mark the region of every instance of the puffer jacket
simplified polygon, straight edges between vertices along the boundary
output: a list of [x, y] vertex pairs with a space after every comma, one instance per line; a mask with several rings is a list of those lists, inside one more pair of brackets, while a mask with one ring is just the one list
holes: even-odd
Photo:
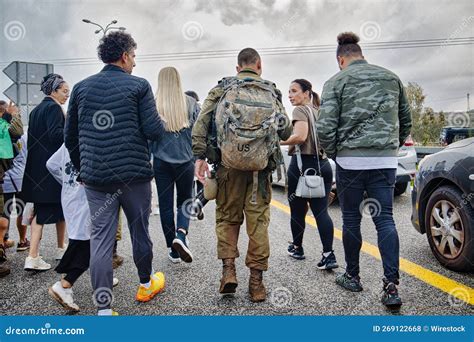
[[70, 153], [73, 164], [80, 172], [80, 178], [86, 185], [95, 186], [101, 186], [127, 184], [134, 182], [149, 180], [153, 177], [153, 171], [151, 166], [147, 140], [159, 140], [164, 132], [164, 126], [157, 112], [156, 105], [150, 84], [144, 79], [129, 74], [119, 67], [114, 65], [106, 65], [99, 73], [89, 77], [75, 85], [71, 94], [65, 128], [65, 144]]

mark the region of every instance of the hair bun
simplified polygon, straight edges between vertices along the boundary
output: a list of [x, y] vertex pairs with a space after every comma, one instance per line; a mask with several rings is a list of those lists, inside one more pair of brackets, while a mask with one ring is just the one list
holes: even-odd
[[339, 45], [356, 44], [360, 41], [360, 39], [355, 33], [351, 32], [346, 32], [342, 33], [337, 36], [337, 40]]

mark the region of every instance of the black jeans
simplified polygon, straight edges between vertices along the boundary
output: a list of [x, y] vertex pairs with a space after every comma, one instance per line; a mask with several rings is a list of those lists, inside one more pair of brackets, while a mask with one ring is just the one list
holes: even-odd
[[[178, 228], [183, 228], [187, 233], [189, 226], [189, 220], [192, 213], [193, 184], [194, 174], [194, 162], [190, 161], [182, 164], [174, 164], [155, 158], [153, 163], [159, 203], [160, 216], [163, 232], [165, 236], [167, 247], [171, 247]], [[177, 224], [175, 224], [174, 213], [174, 192], [175, 184], [177, 191], [177, 203], [176, 207], [177, 215]]]
[[[393, 217], [393, 204], [394, 188], [396, 177], [396, 169], [352, 170], [344, 169], [337, 164], [336, 180], [339, 200], [343, 216], [343, 242], [347, 267], [346, 272], [352, 276], [358, 276], [360, 271], [359, 264], [360, 249], [362, 245], [361, 226], [362, 215], [371, 217], [376, 227], [379, 251], [382, 259], [385, 279], [398, 284], [399, 274], [399, 239]], [[364, 192], [367, 192], [368, 198], [364, 199]]]
[[[325, 186], [326, 196], [323, 198], [318, 198], [308, 199], [294, 196], [300, 174], [297, 164], [296, 156], [292, 156], [288, 171], [288, 199], [291, 211], [291, 227], [293, 239], [293, 244], [297, 246], [302, 246], [305, 227], [305, 217], [307, 213], [309, 204], [315, 218], [323, 247], [323, 252], [330, 252], [333, 248], [334, 228], [333, 223], [328, 213], [328, 200], [331, 189], [333, 176], [331, 166], [328, 159], [320, 160], [321, 171]], [[302, 155], [303, 171], [310, 168], [318, 169], [317, 162], [317, 156], [307, 155]]]

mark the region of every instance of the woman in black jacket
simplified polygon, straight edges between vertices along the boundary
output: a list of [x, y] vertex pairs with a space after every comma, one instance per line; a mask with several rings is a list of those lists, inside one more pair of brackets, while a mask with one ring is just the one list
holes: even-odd
[[45, 262], [39, 254], [39, 245], [44, 224], [56, 224], [58, 248], [56, 259], [61, 259], [64, 249], [65, 223], [61, 205], [61, 186], [46, 169], [46, 162], [60, 147], [64, 142], [63, 134], [65, 118], [61, 105], [65, 103], [69, 96], [69, 86], [59, 74], [49, 74], [42, 81], [41, 90], [46, 96], [40, 104], [31, 112], [29, 120], [27, 149], [28, 153], [23, 183], [23, 192], [25, 201], [34, 203], [34, 216], [31, 226], [31, 244], [29, 254], [25, 261], [25, 270], [38, 270], [43, 271], [51, 269], [51, 265]]

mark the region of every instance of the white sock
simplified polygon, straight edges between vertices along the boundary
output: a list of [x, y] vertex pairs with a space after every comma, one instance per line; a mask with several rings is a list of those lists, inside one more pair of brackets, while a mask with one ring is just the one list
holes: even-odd
[[111, 316], [112, 314], [112, 309], [101, 309], [103, 310], [98, 310], [98, 316]]
[[323, 253], [324, 258], [325, 257], [328, 257], [332, 252], [332, 251], [328, 252]]
[[151, 285], [151, 281], [148, 282], [143, 284], [142, 282], [141, 285], [142, 286], [148, 289]]

